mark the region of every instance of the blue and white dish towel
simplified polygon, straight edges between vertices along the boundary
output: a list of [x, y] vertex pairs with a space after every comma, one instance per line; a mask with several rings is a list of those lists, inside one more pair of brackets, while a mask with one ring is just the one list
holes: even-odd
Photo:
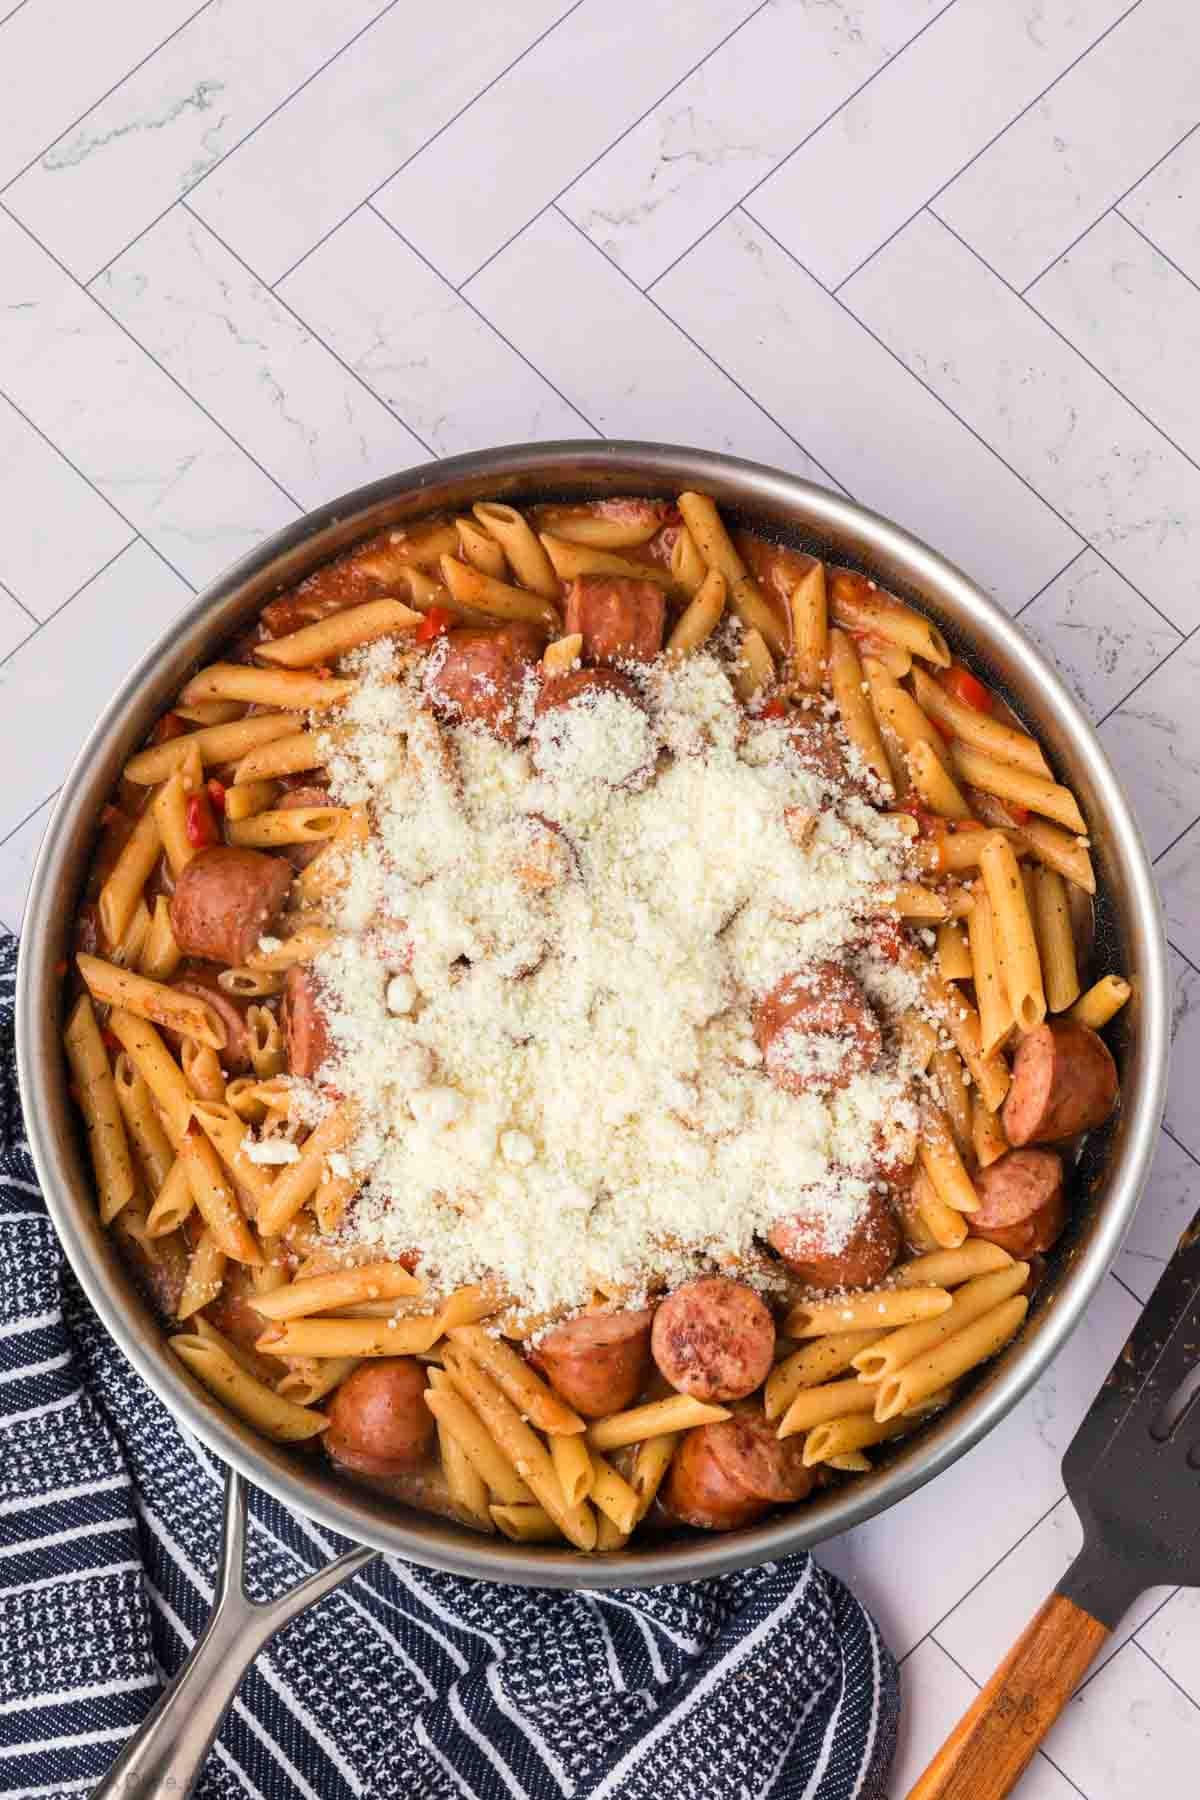
[[[879, 1800], [897, 1736], [896, 1668], [871, 1619], [841, 1585], [800, 1555], [750, 1571], [699, 1583], [642, 1590], [549, 1592], [480, 1584], [383, 1557], [282, 1630], [246, 1678], [204, 1774], [203, 1800], [534, 1800], [759, 1800]], [[86, 1795], [189, 1651], [207, 1615], [218, 1551], [224, 1471], [214, 1456], [180, 1429], [109, 1339], [63, 1263], [24, 1141], [11, 1044], [16, 940], [0, 940], [0, 1748], [0, 1796]], [[256, 1492], [248, 1577], [255, 1598], [277, 1593], [349, 1545]]]

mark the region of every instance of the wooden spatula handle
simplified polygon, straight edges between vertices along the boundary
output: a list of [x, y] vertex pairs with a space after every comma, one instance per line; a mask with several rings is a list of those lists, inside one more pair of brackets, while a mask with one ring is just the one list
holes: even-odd
[[1057, 1593], [1050, 1596], [909, 1793], [908, 1800], [999, 1800], [1010, 1792], [1107, 1637], [1110, 1629], [1069, 1599]]

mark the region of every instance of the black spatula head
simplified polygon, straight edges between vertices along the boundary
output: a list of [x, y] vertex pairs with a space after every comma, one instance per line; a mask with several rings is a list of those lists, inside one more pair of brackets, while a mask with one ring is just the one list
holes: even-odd
[[1085, 1548], [1058, 1590], [1111, 1627], [1139, 1591], [1157, 1584], [1200, 1585], [1200, 1325], [1200, 1218], [1198, 1214], [1178, 1245], [1138, 1323], [1063, 1458], [1064, 1481], [1085, 1528]]

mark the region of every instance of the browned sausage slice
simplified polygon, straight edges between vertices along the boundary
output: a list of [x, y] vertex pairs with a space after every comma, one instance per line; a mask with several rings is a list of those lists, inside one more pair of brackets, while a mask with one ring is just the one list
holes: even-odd
[[240, 967], [277, 920], [292, 881], [292, 867], [281, 858], [251, 849], [220, 846], [200, 851], [181, 872], [170, 905], [171, 924], [177, 942], [184, 955]]
[[759, 1518], [773, 1505], [805, 1499], [814, 1484], [814, 1472], [803, 1465], [803, 1437], [799, 1435], [781, 1441], [770, 1423], [757, 1411], [744, 1407], [727, 1420], [688, 1431], [673, 1459], [663, 1492], [663, 1504], [676, 1518], [703, 1529], [730, 1530]]
[[790, 1093], [827, 1092], [846, 1087], [855, 1076], [870, 1070], [882, 1051], [880, 1025], [861, 986], [849, 972], [833, 961], [818, 962], [783, 978], [755, 1007], [754, 1034], [764, 1057], [764, 1069], [777, 1086]]
[[[543, 684], [535, 709], [535, 721], [531, 746], [534, 763], [541, 774], [571, 782], [582, 774], [602, 776], [613, 786], [639, 786], [651, 771], [657, 752], [642, 699], [633, 681], [628, 676], [609, 668], [583, 668], [552, 677]], [[611, 731], [612, 765], [602, 772], [589, 767], [578, 769], [575, 749], [582, 748], [585, 763], [591, 738], [587, 728], [586, 714], [599, 710], [608, 695], [618, 699], [621, 707], [606, 709], [626, 720], [629, 728]], [[576, 714], [584, 715], [578, 727], [573, 723]]]
[[1058, 1154], [1048, 1150], [1027, 1148], [1012, 1150], [975, 1174], [973, 1178], [979, 1204], [977, 1212], [966, 1216], [969, 1232], [999, 1245], [1019, 1259], [1051, 1248], [1063, 1231], [1067, 1216], [1063, 1182], [1063, 1164]]
[[325, 1014], [320, 1002], [320, 990], [314, 974], [306, 965], [292, 965], [285, 978], [282, 1006], [282, 1024], [287, 1053], [289, 1074], [307, 1078], [314, 1075], [330, 1053], [331, 1046]]
[[706, 1277], [678, 1288], [659, 1305], [652, 1328], [652, 1354], [661, 1373], [674, 1388], [708, 1403], [742, 1398], [757, 1389], [771, 1369], [776, 1332], [770, 1312], [759, 1295], [749, 1285], [720, 1277]]
[[1034, 1142], [1054, 1142], [1097, 1127], [1108, 1118], [1116, 1102], [1119, 1084], [1115, 1061], [1102, 1039], [1092, 1029], [1069, 1019], [1057, 1019], [1038, 1026], [1021, 1039], [1014, 1059], [1011, 1088], [1002, 1108], [1002, 1122], [1010, 1144], [1017, 1148]]
[[421, 1464], [429, 1452], [436, 1424], [424, 1402], [425, 1370], [416, 1359], [403, 1357], [363, 1363], [335, 1390], [325, 1409], [331, 1420], [323, 1441], [329, 1453], [340, 1463], [364, 1473], [383, 1476], [397, 1474]]
[[[288, 810], [304, 808], [329, 808], [332, 804], [327, 786], [317, 784], [309, 775], [299, 782], [293, 781], [274, 803], [277, 810]], [[297, 871], [306, 867], [327, 846], [324, 841], [286, 845], [283, 852], [291, 865]]]
[[624, 660], [651, 661], [661, 648], [665, 613], [665, 598], [662, 587], [654, 581], [599, 575], [578, 577], [570, 586], [565, 601], [565, 634], [582, 634], [584, 658], [592, 663], [609, 664]]
[[539, 1341], [531, 1357], [565, 1401], [584, 1417], [597, 1418], [628, 1407], [643, 1387], [650, 1368], [650, 1338], [653, 1310], [627, 1312], [586, 1314], [554, 1328]]
[[802, 1216], [775, 1224], [767, 1239], [790, 1269], [810, 1286], [827, 1289], [871, 1287], [881, 1281], [895, 1262], [899, 1253], [901, 1237], [899, 1226], [887, 1201], [875, 1198], [842, 1247], [832, 1247], [827, 1226], [820, 1220]]
[[250, 1066], [250, 1041], [245, 1022], [245, 1007], [219, 987], [216, 980], [217, 970], [190, 970], [172, 980], [169, 985], [173, 988], [201, 999], [219, 1016], [226, 1030], [226, 1044], [220, 1055], [221, 1066], [228, 1072], [241, 1072]]
[[479, 722], [503, 741], [514, 742], [520, 732], [519, 701], [527, 672], [539, 659], [545, 636], [531, 623], [515, 622], [496, 629], [459, 629], [450, 631], [441, 645], [434, 652], [424, 686], [440, 715], [456, 722]]

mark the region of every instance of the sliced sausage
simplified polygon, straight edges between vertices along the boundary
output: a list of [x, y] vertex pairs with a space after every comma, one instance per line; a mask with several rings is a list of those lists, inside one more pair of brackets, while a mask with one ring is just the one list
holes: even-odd
[[281, 1019], [287, 1054], [289, 1073], [305, 1078], [314, 1076], [331, 1051], [326, 1015], [320, 1001], [320, 990], [315, 976], [306, 965], [296, 964], [289, 969], [285, 978], [281, 1011]]
[[179, 948], [186, 955], [239, 968], [279, 917], [292, 880], [292, 869], [284, 859], [251, 849], [219, 846], [200, 851], [180, 873], [170, 905], [171, 924]]
[[764, 1069], [777, 1086], [791, 1093], [826, 1093], [846, 1087], [853, 1078], [871, 1069], [882, 1051], [880, 1025], [859, 982], [837, 962], [818, 962], [783, 978], [757, 1005], [754, 1020], [755, 1037], [764, 1058]]
[[642, 710], [642, 700], [636, 686], [629, 677], [611, 669], [581, 668], [553, 676], [543, 684], [536, 703], [535, 714], [539, 718], [557, 709], [575, 704], [586, 704], [590, 696], [604, 692], [619, 694]]
[[365, 1361], [336, 1389], [325, 1407], [331, 1421], [323, 1439], [330, 1455], [343, 1465], [367, 1474], [384, 1476], [401, 1473], [422, 1463], [430, 1451], [436, 1424], [424, 1401], [426, 1378], [423, 1365], [411, 1357]]
[[722, 1277], [706, 1277], [677, 1288], [658, 1307], [652, 1327], [651, 1346], [656, 1367], [673, 1387], [704, 1402], [721, 1402], [745, 1397], [759, 1387], [771, 1369], [776, 1332], [770, 1312], [759, 1295], [749, 1285]]
[[773, 1226], [767, 1239], [788, 1267], [808, 1285], [827, 1290], [872, 1287], [881, 1281], [896, 1261], [900, 1249], [901, 1231], [889, 1203], [880, 1196], [872, 1200], [860, 1221], [840, 1248], [831, 1245], [828, 1227], [823, 1221], [801, 1215]]
[[614, 696], [628, 712], [628, 730], [609, 732], [611, 766], [603, 773], [613, 787], [641, 785], [653, 769], [658, 749], [639, 692], [630, 677], [609, 668], [585, 668], [565, 672], [544, 682], [537, 700], [531, 750], [538, 773], [569, 782], [597, 774], [584, 722], [576, 729], [572, 723], [573, 715], [590, 711], [606, 696]]
[[780, 1440], [773, 1427], [759, 1412], [740, 1408], [732, 1418], [688, 1431], [671, 1462], [662, 1497], [665, 1508], [679, 1520], [702, 1529], [727, 1530], [755, 1521], [773, 1505], [805, 1499], [814, 1484], [814, 1472], [803, 1465], [803, 1435]]
[[457, 722], [479, 722], [503, 741], [515, 742], [520, 730], [519, 702], [527, 671], [539, 660], [545, 634], [530, 623], [514, 622], [499, 628], [463, 628], [450, 631], [432, 659], [424, 687], [439, 714]]
[[1020, 1259], [1050, 1249], [1064, 1230], [1067, 1218], [1061, 1157], [1050, 1150], [1026, 1148], [1010, 1151], [972, 1177], [980, 1204], [977, 1211], [965, 1217], [970, 1234], [990, 1240]]
[[[299, 782], [292, 781], [274, 804], [279, 811], [303, 808], [328, 808], [331, 804], [328, 788], [313, 781], [310, 774]], [[294, 870], [298, 871], [306, 867], [327, 846], [324, 841], [286, 845], [283, 852]]]
[[211, 966], [190, 970], [172, 979], [169, 984], [172, 988], [200, 999], [217, 1014], [225, 1028], [226, 1044], [220, 1055], [222, 1067], [229, 1073], [241, 1072], [250, 1067], [250, 1041], [245, 1022], [245, 1006], [218, 986], [216, 967]]
[[573, 581], [566, 595], [564, 634], [582, 634], [582, 656], [591, 663], [608, 664], [626, 660], [649, 661], [661, 650], [665, 613], [665, 597], [661, 584], [648, 580], [587, 574]]
[[244, 1265], [231, 1264], [227, 1267], [219, 1297], [205, 1307], [205, 1315], [216, 1329], [241, 1348], [250, 1350], [255, 1348], [268, 1323], [253, 1305], [254, 1290], [252, 1274]]
[[801, 579], [815, 566], [817, 559], [788, 547], [776, 544], [747, 531], [736, 531], [733, 541], [749, 572], [777, 613], [785, 622], [790, 618], [789, 605], [792, 592]]
[[1107, 1119], [1115, 1105], [1119, 1087], [1116, 1065], [1104, 1041], [1090, 1028], [1069, 1019], [1057, 1019], [1040, 1025], [1021, 1038], [1014, 1060], [1011, 1087], [1002, 1109], [1002, 1122], [1010, 1144], [1017, 1148], [1031, 1143], [1054, 1142], [1097, 1127]]
[[556, 1327], [539, 1341], [531, 1357], [568, 1405], [587, 1418], [597, 1418], [628, 1407], [643, 1387], [650, 1370], [650, 1339], [653, 1310], [587, 1314]]

